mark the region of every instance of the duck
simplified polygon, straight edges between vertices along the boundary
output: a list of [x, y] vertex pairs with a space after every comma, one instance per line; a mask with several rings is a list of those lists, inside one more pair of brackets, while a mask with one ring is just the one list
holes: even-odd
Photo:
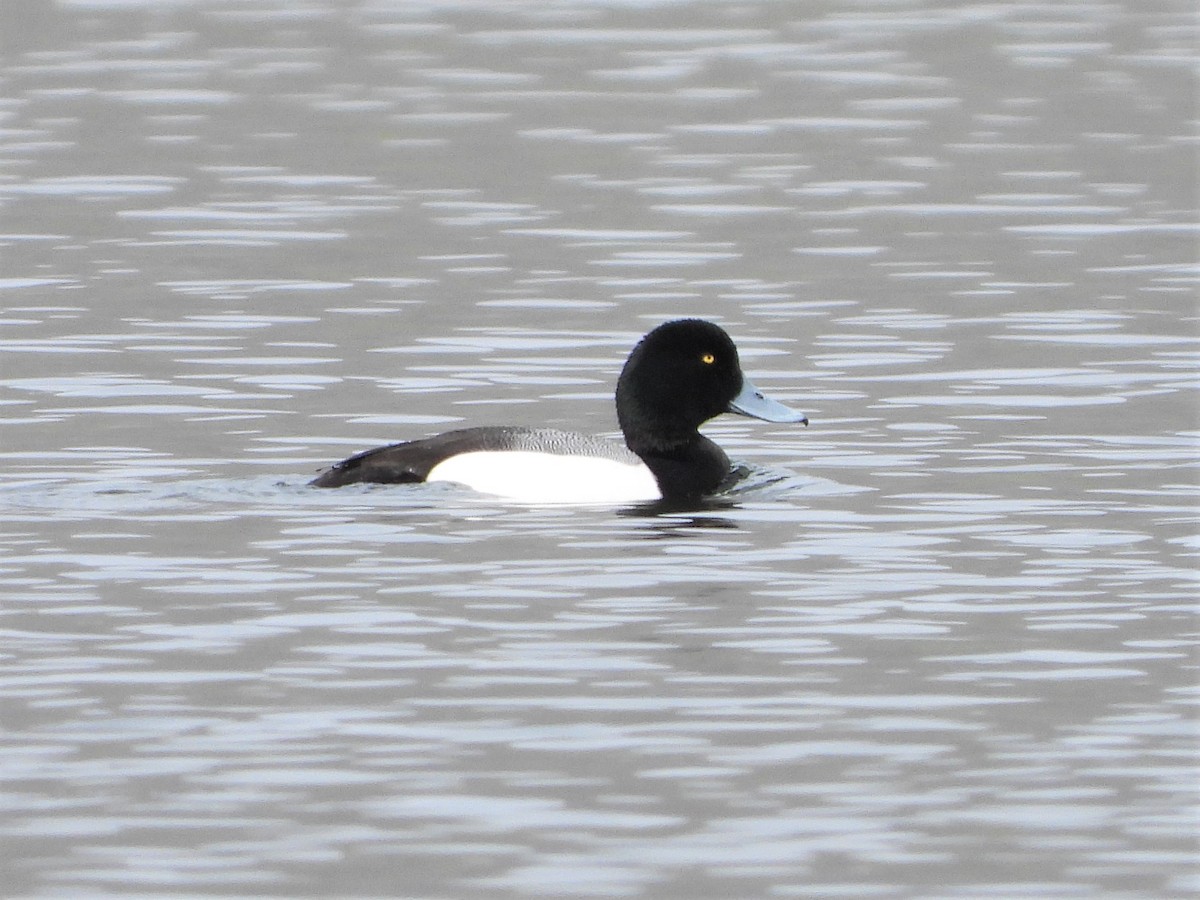
[[806, 415], [764, 395], [743, 373], [735, 343], [725, 330], [711, 321], [692, 318], [665, 322], [647, 333], [631, 351], [618, 377], [614, 399], [624, 446], [606, 438], [547, 428], [519, 426], [477, 426], [366, 450], [327, 467], [309, 485], [316, 488], [337, 488], [354, 484], [457, 483], [484, 495], [534, 503], [633, 503], [653, 501], [694, 502], [729, 489], [746, 470], [735, 470], [723, 449], [698, 431], [701, 425], [726, 411], [774, 423], [809, 424]]

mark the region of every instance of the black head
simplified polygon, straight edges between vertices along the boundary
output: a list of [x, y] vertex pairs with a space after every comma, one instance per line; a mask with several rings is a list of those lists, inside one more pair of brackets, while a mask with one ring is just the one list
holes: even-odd
[[695, 440], [699, 425], [726, 411], [743, 386], [743, 377], [736, 347], [724, 330], [712, 323], [694, 318], [665, 323], [648, 333], [631, 353], [618, 380], [616, 395], [618, 418], [627, 443], [636, 452], [669, 450]]

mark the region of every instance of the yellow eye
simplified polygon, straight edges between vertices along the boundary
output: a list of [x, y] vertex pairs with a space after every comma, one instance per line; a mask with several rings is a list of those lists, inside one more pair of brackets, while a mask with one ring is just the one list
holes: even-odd
[[704, 353], [700, 358], [702, 363], [709, 365], [713, 364], [716, 358], [713, 354], [709, 353]]

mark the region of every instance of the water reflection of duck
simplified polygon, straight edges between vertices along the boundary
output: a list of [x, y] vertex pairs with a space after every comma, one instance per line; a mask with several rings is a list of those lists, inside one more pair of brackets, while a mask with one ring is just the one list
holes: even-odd
[[618, 379], [615, 401], [626, 448], [598, 437], [547, 429], [503, 426], [464, 428], [428, 438], [376, 448], [353, 456], [326, 469], [310, 484], [330, 488], [356, 483], [456, 482], [487, 494], [524, 501], [575, 503], [697, 499], [726, 487], [735, 477], [725, 452], [697, 430], [702, 423], [726, 411], [769, 421], [807, 424], [806, 416], [764, 396], [742, 373], [735, 344], [721, 327], [703, 320], [687, 319], [665, 323], [648, 333], [632, 351]]

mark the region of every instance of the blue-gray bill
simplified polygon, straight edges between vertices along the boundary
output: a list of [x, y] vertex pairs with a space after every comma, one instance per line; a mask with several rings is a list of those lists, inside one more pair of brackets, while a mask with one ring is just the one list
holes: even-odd
[[771, 422], [809, 424], [806, 415], [766, 396], [749, 379], [744, 379], [741, 392], [730, 402], [729, 411]]

